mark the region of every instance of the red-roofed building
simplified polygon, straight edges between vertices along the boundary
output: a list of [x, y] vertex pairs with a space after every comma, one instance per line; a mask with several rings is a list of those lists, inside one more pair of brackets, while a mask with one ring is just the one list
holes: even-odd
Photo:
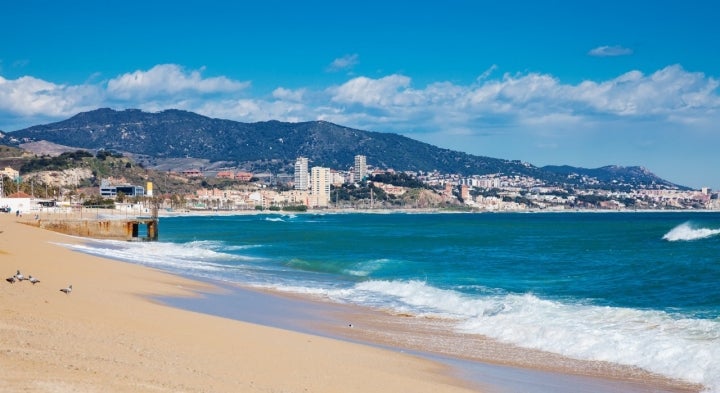
[[230, 171], [220, 171], [216, 174], [216, 178], [223, 179], [231, 179], [229, 180], [235, 179], [235, 175], [234, 172]]
[[188, 169], [190, 170], [186, 170], [182, 171], [182, 174], [187, 177], [192, 178], [199, 178], [203, 177], [203, 175], [201, 171], [197, 169]]
[[246, 172], [237, 172], [235, 175], [235, 179], [239, 181], [248, 182], [252, 179], [253, 175], [252, 173]]

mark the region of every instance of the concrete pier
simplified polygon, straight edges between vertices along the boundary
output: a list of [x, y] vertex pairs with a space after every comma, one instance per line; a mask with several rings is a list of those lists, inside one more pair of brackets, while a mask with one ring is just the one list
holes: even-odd
[[[158, 239], [158, 218], [112, 219], [72, 219], [52, 218], [50, 219], [40, 219], [21, 221], [26, 224], [36, 226], [45, 229], [70, 235], [103, 239], [108, 239], [134, 241], [154, 241]], [[141, 225], [145, 225], [147, 229], [146, 236], [142, 237], [139, 236]]]

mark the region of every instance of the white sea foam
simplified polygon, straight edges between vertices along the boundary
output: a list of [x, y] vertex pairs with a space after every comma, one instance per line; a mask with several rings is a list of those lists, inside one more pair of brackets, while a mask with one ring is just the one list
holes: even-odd
[[454, 291], [436, 288], [419, 281], [400, 282], [394, 281], [369, 281], [358, 284], [353, 289], [331, 292], [329, 296], [348, 301], [354, 301], [418, 315], [430, 315], [457, 320], [457, 330], [467, 333], [480, 334], [523, 347], [544, 350], [579, 359], [603, 361], [640, 367], [652, 372], [704, 385], [712, 392], [720, 392], [720, 321], [684, 318], [676, 318], [664, 312], [564, 303], [541, 299], [531, 294], [474, 297]]
[[194, 272], [206, 278], [213, 272], [221, 272], [228, 269], [227, 261], [237, 264], [254, 260], [254, 258], [222, 252], [223, 246], [221, 242], [211, 241], [197, 241], [181, 244], [158, 242], [131, 242], [107, 240], [91, 240], [78, 244], [61, 244], [64, 246], [74, 250], [103, 257], [128, 261], [150, 266], [188, 273]]
[[353, 268], [347, 269], [344, 272], [347, 274], [360, 277], [365, 277], [378, 270], [384, 265], [390, 262], [390, 260], [385, 258], [375, 259], [359, 263], [355, 266]]
[[662, 239], [669, 241], [689, 241], [703, 239], [720, 234], [720, 229], [699, 228], [695, 228], [690, 222], [686, 222], [677, 226], [664, 235]]

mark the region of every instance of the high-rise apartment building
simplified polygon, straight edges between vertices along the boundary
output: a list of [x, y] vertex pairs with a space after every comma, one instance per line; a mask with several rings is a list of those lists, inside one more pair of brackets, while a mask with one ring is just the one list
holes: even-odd
[[354, 169], [353, 173], [354, 177], [354, 181], [359, 182], [367, 177], [367, 171], [366, 156], [362, 155], [356, 155], [354, 158]]
[[295, 164], [294, 175], [294, 188], [297, 190], [308, 190], [310, 186], [309, 182], [308, 161], [307, 157], [298, 157]]
[[331, 179], [330, 174], [331, 172], [329, 168], [319, 167], [313, 167], [311, 170], [311, 193], [310, 197], [312, 207], [328, 207], [330, 200], [330, 191]]

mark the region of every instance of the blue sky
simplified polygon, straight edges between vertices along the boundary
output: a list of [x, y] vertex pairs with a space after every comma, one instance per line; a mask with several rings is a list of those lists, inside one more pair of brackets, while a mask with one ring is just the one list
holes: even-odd
[[640, 165], [669, 180], [686, 186], [720, 188], [720, 46], [720, 6], [711, 1], [447, 1], [439, 2], [237, 1], [44, 1], [26, 0], [3, 3], [0, 31], [0, 130], [7, 131], [62, 120], [79, 112], [105, 107], [154, 111], [177, 107], [209, 116], [247, 122], [270, 120], [295, 121], [324, 120], [364, 130], [397, 133], [442, 147], [479, 155], [525, 161], [538, 166], [564, 164], [592, 168], [607, 165]]

